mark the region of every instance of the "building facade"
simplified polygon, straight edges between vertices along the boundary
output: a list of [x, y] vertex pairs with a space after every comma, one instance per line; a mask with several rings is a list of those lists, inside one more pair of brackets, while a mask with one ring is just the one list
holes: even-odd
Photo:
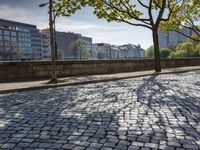
[[35, 25], [26, 24], [7, 20], [1, 19], [0, 20], [0, 60], [3, 61], [12, 61], [17, 60], [15, 61], [22, 60], [38, 60], [42, 59], [41, 34], [39, 30], [37, 29]]
[[93, 44], [93, 59], [124, 59], [139, 58], [144, 57], [144, 51], [139, 44], [138, 46], [132, 44], [120, 45], [112, 45], [105, 43], [95, 43], [97, 44]]
[[[56, 39], [57, 55], [57, 59], [60, 60], [80, 59], [90, 59], [92, 55], [92, 38], [82, 36], [81, 34], [78, 34], [70, 32], [58, 32], [57, 30], [56, 35]], [[43, 50], [43, 59], [50, 59], [51, 55], [50, 48], [50, 38], [49, 29], [44, 29], [41, 31], [42, 35], [42, 40], [43, 46], [42, 44]]]
[[139, 58], [144, 57], [144, 51], [141, 47], [140, 45], [126, 44], [127, 45], [122, 45], [118, 46], [118, 50], [119, 48], [117, 55], [118, 58], [120, 59], [124, 59]]
[[[185, 36], [181, 34], [174, 31], [162, 32], [160, 30], [158, 34], [159, 38], [159, 43], [160, 47], [165, 48], [176, 47], [176, 45], [180, 44], [178, 43], [186, 42], [188, 38]], [[191, 29], [185, 28], [181, 29], [179, 31], [188, 36], [192, 36], [194, 33]]]
[[93, 50], [94, 52], [92, 53], [96, 53], [96, 58], [99, 59], [111, 59], [112, 58], [111, 54], [112, 56], [112, 52], [111, 45], [106, 43], [95, 43], [97, 44], [93, 44]]
[[42, 55], [42, 39], [40, 30], [36, 29], [30, 29], [30, 34], [31, 44], [32, 56], [32, 60], [42, 60], [43, 56]]
[[50, 60], [51, 58], [51, 54], [50, 39], [50, 35], [48, 30], [42, 30], [41, 32], [42, 36], [41, 34], [42, 38], [42, 59], [45, 60]]
[[[28, 24], [22, 23], [1, 19], [0, 20], [0, 61], [7, 61], [40, 60], [51, 60], [50, 34], [49, 29], [38, 30], [36, 26]], [[83, 36], [79, 34], [71, 32], [60, 32], [56, 31], [56, 59], [61, 60], [73, 60], [92, 59], [96, 60], [97, 59], [124, 59], [137, 58], [144, 57], [144, 51], [139, 45], [137, 46], [132, 44], [120, 45], [113, 45], [106, 43], [100, 43], [92, 44], [92, 38]]]

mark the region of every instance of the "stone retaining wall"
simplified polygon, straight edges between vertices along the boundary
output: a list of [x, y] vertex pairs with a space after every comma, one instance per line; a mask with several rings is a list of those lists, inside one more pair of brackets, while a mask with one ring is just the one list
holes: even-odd
[[[141, 71], [150, 70], [154, 69], [154, 60], [152, 59], [137, 59], [135, 60], [98, 60], [76, 61], [58, 61], [56, 62], [57, 66], [57, 73], [59, 77], [74, 76], [86, 75], [97, 74], [104, 74], [113, 73], [126, 72]], [[49, 61], [33, 61], [31, 62], [0, 62], [0, 80], [24, 79], [28, 79], [49, 78], [51, 75], [51, 62]], [[183, 59], [163, 59], [162, 62], [162, 67], [165, 68], [186, 67], [187, 66], [200, 66], [200, 58], [185, 58]]]

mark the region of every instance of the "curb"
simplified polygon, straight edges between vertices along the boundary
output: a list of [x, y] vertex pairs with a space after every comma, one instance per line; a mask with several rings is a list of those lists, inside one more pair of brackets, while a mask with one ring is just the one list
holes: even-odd
[[73, 86], [89, 84], [99, 83], [103, 82], [114, 81], [124, 79], [133, 78], [149, 76], [155, 75], [172, 74], [181, 73], [185, 73], [187, 72], [200, 70], [200, 68], [195, 68], [197, 69], [180, 70], [176, 71], [163, 72], [157, 73], [156, 72], [152, 73], [148, 73], [139, 75], [135, 75], [123, 77], [117, 77], [113, 78], [101, 79], [86, 81], [75, 82], [62, 84], [52, 85], [46, 85], [31, 87], [15, 89], [2, 90], [1, 89], [0, 94], [4, 94], [16, 92], [20, 92], [29, 91], [45, 89], [52, 88], [68, 86]]

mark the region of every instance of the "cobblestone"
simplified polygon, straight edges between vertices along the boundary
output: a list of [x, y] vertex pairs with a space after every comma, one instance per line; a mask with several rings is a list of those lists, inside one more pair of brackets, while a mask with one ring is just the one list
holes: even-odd
[[53, 88], [33, 91], [19, 92], [0, 95], [0, 149], [42, 149], [48, 150], [53, 149], [93, 150], [97, 149], [104, 150], [112, 150], [116, 149], [131, 150], [144, 149], [142, 150], [159, 149], [175, 149], [179, 150], [184, 149], [200, 149], [200, 71], [194, 71], [192, 72], [177, 74], [167, 74], [163, 75], [134, 78], [102, 83], [65, 87]]

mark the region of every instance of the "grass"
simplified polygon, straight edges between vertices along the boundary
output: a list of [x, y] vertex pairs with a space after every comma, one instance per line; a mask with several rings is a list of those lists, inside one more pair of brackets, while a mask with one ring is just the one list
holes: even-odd
[[69, 83], [69, 80], [63, 79], [59, 79], [55, 82], [53, 82], [50, 80], [44, 83], [44, 84], [48, 84], [46, 85], [51, 84], [64, 84]]

